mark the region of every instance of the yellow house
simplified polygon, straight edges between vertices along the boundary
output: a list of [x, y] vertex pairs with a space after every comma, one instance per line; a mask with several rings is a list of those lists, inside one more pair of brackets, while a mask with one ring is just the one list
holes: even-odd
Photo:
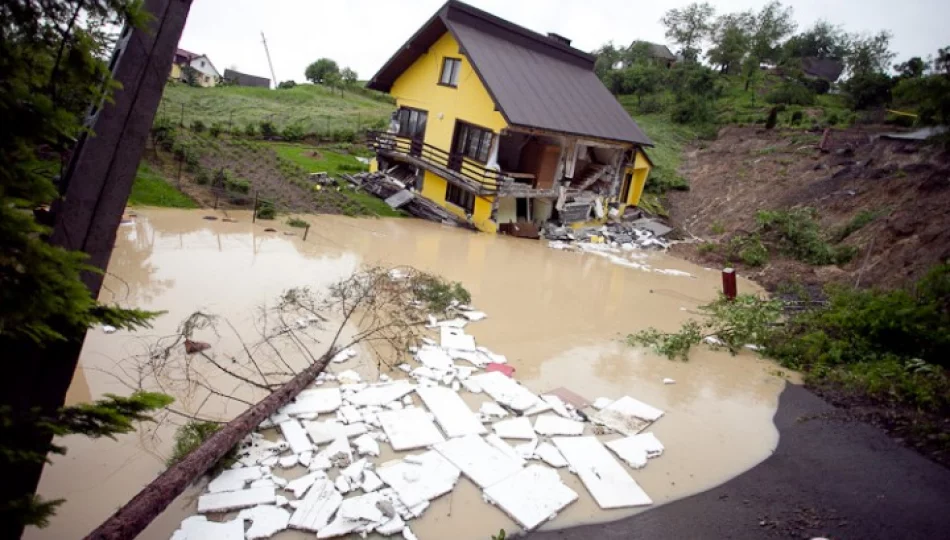
[[556, 34], [541, 35], [455, 0], [450, 0], [418, 30], [369, 82], [367, 87], [392, 94], [398, 106], [388, 132], [373, 134], [378, 169], [407, 168], [415, 182], [410, 187], [459, 216], [465, 217], [481, 231], [492, 232], [508, 223], [529, 222], [539, 225], [549, 221], [568, 224], [603, 219], [611, 210], [637, 204], [652, 165], [643, 150], [653, 143], [593, 73], [595, 57], [572, 47], [568, 39]]

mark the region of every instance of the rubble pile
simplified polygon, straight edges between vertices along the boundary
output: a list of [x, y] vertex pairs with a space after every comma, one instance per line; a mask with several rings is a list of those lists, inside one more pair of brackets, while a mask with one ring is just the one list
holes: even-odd
[[[528, 531], [555, 517], [580, 496], [561, 480], [565, 474], [577, 474], [596, 503], [605, 509], [653, 504], [626, 468], [640, 469], [663, 452], [663, 444], [651, 433], [640, 433], [665, 413], [629, 396], [596, 399], [592, 404], [562, 387], [541, 395], [514, 380], [506, 357], [479, 345], [464, 329], [487, 315], [468, 306], [454, 305], [447, 320], [427, 317], [431, 335], [410, 350], [414, 359], [369, 382], [348, 366], [359, 355], [353, 350], [339, 351], [331, 360], [335, 372], [322, 372], [309, 387], [267, 420], [241, 443], [236, 464], [211, 480], [198, 500], [198, 515], [184, 519], [173, 540], [266, 538], [288, 528], [310, 532], [320, 538], [369, 533], [415, 539], [409, 523], [423, 516], [432, 501], [453, 491], [462, 476], [481, 488], [485, 503], [494, 505]], [[467, 394], [482, 394], [483, 403], [474, 411], [462, 397]], [[384, 461], [380, 456], [396, 453], [398, 457]], [[204, 514], [212, 514], [219, 520], [208, 520]]]

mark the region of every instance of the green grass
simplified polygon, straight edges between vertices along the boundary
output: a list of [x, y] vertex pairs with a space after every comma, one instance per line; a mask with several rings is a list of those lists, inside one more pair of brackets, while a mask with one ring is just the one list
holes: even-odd
[[655, 147], [647, 149], [647, 153], [654, 165], [646, 185], [646, 190], [650, 192], [661, 192], [671, 189], [684, 189], [689, 187], [687, 181], [677, 172], [681, 164], [683, 147], [697, 138], [697, 130], [691, 126], [673, 123], [665, 113], [639, 114], [635, 112], [636, 100], [635, 96], [619, 96], [619, 100], [631, 114], [641, 128], [653, 140]]
[[145, 163], [140, 163], [128, 201], [128, 205], [141, 206], [149, 206], [183, 208], [198, 208], [197, 204], [186, 195], [182, 193], [169, 183], [157, 172]]
[[324, 134], [335, 131], [353, 131], [360, 129], [384, 127], [395, 107], [388, 96], [361, 89], [359, 93], [347, 92], [341, 97], [339, 92], [317, 85], [299, 85], [292, 89], [273, 90], [262, 88], [234, 87], [197, 88], [179, 84], [168, 84], [165, 89], [157, 116], [171, 119], [177, 124], [180, 120], [184, 104], [184, 124], [189, 127], [197, 119], [210, 126], [215, 123], [223, 123], [226, 131], [228, 122], [233, 118], [233, 129], [242, 131], [248, 123], [258, 124], [262, 121], [269, 120], [280, 130], [287, 126], [300, 125], [306, 133]]
[[[368, 170], [366, 165], [359, 162], [355, 156], [333, 151], [323, 147], [316, 147], [302, 144], [282, 143], [270, 143], [269, 146], [275, 150], [278, 156], [297, 165], [309, 173], [318, 172], [325, 172], [332, 176], [337, 176], [342, 173], [350, 173]], [[319, 157], [313, 156], [315, 152]]]

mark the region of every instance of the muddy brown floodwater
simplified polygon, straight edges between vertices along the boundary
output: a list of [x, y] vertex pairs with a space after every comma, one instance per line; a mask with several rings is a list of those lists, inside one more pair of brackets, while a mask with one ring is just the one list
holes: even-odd
[[[473, 233], [413, 219], [355, 219], [336, 216], [309, 217], [312, 227], [306, 241], [280, 222], [251, 224], [250, 213], [229, 213], [237, 222], [209, 221], [207, 210], [139, 209], [133, 223], [121, 226], [100, 299], [163, 312], [151, 330], [107, 335], [96, 329], [90, 330], [68, 398], [71, 403], [92, 400], [107, 392], [129, 393], [114, 377], [126, 356], [140, 353], [151, 339], [173, 333], [182, 319], [199, 308], [246, 323], [255, 307], [274, 299], [284, 289], [305, 285], [317, 289], [345, 277], [363, 265], [408, 265], [462, 282], [472, 294], [474, 304], [490, 317], [467, 328], [480, 344], [507, 356], [518, 380], [537, 393], [563, 386], [587, 398], [632, 396], [667, 412], [651, 429], [666, 446], [665, 454], [632, 475], [658, 505], [716, 486], [761, 462], [775, 449], [779, 436], [771, 420], [787, 375], [747, 351], [735, 357], [697, 347], [689, 362], [673, 362], [642, 349], [630, 348], [620, 341], [625, 334], [651, 326], [673, 330], [691, 316], [690, 311], [714, 298], [720, 286], [719, 273], [663, 254], [650, 254], [646, 260], [653, 268], [687, 271], [692, 277], [651, 272], [620, 266], [597, 255], [551, 250], [542, 242]], [[43, 476], [39, 490], [43, 497], [68, 499], [47, 529], [27, 531], [26, 539], [78, 538], [92, 529], [162, 471], [172, 443], [169, 431], [147, 427], [117, 440], [70, 437], [60, 441], [68, 447], [68, 455], [55, 457]], [[437, 500], [411, 528], [421, 538], [486, 538], [501, 528], [519, 530], [500, 510], [482, 502], [480, 491], [463, 476], [453, 493]], [[580, 498], [544, 527], [553, 528], [623, 517], [641, 509], [601, 511], [575, 476], [562, 469], [561, 476]], [[140, 537], [165, 540], [194, 508], [198, 485], [183, 495]], [[740, 280], [740, 290], [753, 290], [752, 283]], [[304, 537], [286, 531], [275, 538]], [[466, 395], [467, 402], [478, 403], [483, 397]], [[676, 385], [663, 385], [665, 377], [676, 379]], [[263, 232], [270, 225], [280, 232]], [[241, 411], [223, 411], [232, 417]]]

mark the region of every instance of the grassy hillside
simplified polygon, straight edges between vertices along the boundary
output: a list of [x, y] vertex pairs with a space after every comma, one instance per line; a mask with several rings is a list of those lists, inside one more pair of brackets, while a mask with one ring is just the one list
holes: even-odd
[[388, 96], [362, 89], [357, 92], [344, 91], [342, 97], [339, 90], [333, 90], [317, 85], [299, 85], [291, 89], [272, 90], [263, 88], [233, 87], [198, 88], [180, 84], [170, 84], [166, 87], [157, 117], [167, 117], [178, 123], [181, 117], [184, 104], [184, 124], [189, 127], [196, 119], [209, 126], [215, 123], [223, 124], [225, 130], [230, 119], [235, 129], [244, 129], [248, 123], [257, 126], [261, 121], [270, 120], [279, 129], [292, 125], [301, 127], [305, 133], [327, 134], [336, 131], [355, 131], [361, 128], [384, 127], [394, 106]]
[[129, 206], [150, 206], [184, 208], [197, 208], [198, 206], [191, 198], [179, 191], [157, 171], [143, 161], [139, 166], [128, 201]]

